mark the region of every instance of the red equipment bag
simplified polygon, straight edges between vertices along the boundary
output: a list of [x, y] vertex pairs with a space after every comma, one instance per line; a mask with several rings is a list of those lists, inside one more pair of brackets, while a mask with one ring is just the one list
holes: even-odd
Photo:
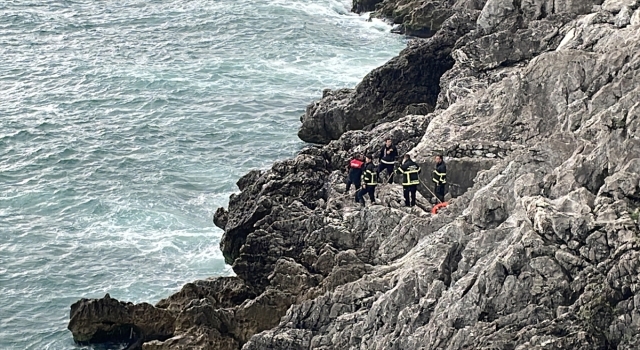
[[365, 163], [357, 159], [352, 159], [349, 164], [351, 168], [358, 169], [362, 168], [362, 167], [364, 164]]

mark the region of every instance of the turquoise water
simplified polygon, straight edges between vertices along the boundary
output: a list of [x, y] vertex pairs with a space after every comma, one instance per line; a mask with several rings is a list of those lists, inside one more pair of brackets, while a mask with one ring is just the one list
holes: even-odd
[[116, 1], [72, 0], [4, 0], [0, 4], [0, 349], [78, 349], [66, 328], [70, 304], [82, 297], [101, 297], [106, 293], [123, 300], [156, 302], [194, 279], [233, 273], [224, 263], [218, 247], [221, 231], [211, 223], [214, 209], [225, 204], [238, 178], [250, 169], [268, 167], [273, 161], [291, 156], [304, 145], [296, 137], [300, 116], [309, 102], [319, 97], [323, 88], [354, 86], [367, 72], [391, 58], [404, 46], [403, 38], [389, 33], [389, 26], [348, 13], [349, 1], [321, 0], [122, 0]]

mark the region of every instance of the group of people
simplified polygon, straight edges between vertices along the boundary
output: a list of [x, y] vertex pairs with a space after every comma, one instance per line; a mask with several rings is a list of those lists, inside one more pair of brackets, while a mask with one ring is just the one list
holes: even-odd
[[[358, 203], [365, 204], [364, 196], [368, 195], [372, 203], [375, 203], [375, 191], [381, 172], [386, 172], [388, 177], [387, 182], [392, 184], [395, 175], [401, 175], [405, 206], [412, 207], [416, 205], [416, 194], [418, 186], [420, 183], [419, 176], [421, 169], [411, 158], [409, 154], [405, 154], [400, 165], [396, 167], [396, 159], [398, 156], [398, 151], [391, 139], [387, 139], [382, 147], [378, 156], [378, 166], [376, 167], [373, 162], [373, 156], [368, 154], [364, 157], [359, 154], [352, 158], [347, 166], [348, 172], [348, 177], [346, 190], [348, 194], [352, 184], [356, 188], [355, 201]], [[446, 180], [446, 166], [441, 155], [436, 156], [436, 167], [432, 174], [432, 180], [434, 184], [434, 193], [440, 203], [444, 201]]]

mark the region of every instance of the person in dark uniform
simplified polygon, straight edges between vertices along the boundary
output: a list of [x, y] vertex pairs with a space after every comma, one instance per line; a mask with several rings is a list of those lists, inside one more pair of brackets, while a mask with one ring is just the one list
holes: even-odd
[[348, 177], [346, 187], [346, 192], [348, 193], [350, 189], [352, 184], [354, 185], [356, 193], [360, 189], [361, 185], [361, 179], [363, 171], [364, 165], [365, 165], [363, 157], [361, 154], [357, 154], [354, 158], [350, 160], [349, 164], [347, 166], [348, 173]]
[[396, 158], [398, 154], [397, 149], [390, 138], [385, 140], [385, 145], [383, 145], [380, 151], [379, 158], [379, 163], [377, 171], [378, 177], [382, 171], [386, 169], [386, 172], [389, 177], [388, 181], [390, 184], [393, 180], [394, 167]]
[[375, 203], [375, 189], [378, 183], [377, 180], [378, 176], [374, 165], [372, 161], [372, 157], [368, 155], [365, 158], [365, 165], [363, 170], [362, 181], [362, 188], [356, 192], [356, 202], [365, 205], [364, 197], [368, 192], [371, 202], [371, 203]]
[[446, 179], [446, 165], [443, 159], [442, 155], [435, 156], [436, 168], [433, 172], [432, 179], [435, 185], [434, 192], [436, 196], [440, 202], [444, 202]]
[[409, 207], [410, 206], [412, 207], [416, 205], [416, 196], [417, 188], [419, 184], [419, 174], [421, 171], [420, 167], [414, 162], [413, 162], [408, 154], [404, 154], [402, 165], [396, 169], [395, 173], [401, 175], [402, 175], [402, 181], [403, 191], [405, 202], [405, 206]]

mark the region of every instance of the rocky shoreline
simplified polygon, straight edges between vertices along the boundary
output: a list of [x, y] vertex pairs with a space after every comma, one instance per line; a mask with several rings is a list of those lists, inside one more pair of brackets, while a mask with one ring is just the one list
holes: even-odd
[[[323, 145], [305, 148], [295, 158], [275, 163], [269, 171], [251, 171], [237, 182], [241, 193], [231, 196], [228, 209], [218, 208], [213, 222], [224, 231], [220, 249], [237, 276], [196, 281], [156, 305], [124, 303], [111, 298], [83, 299], [72, 305], [69, 326], [75, 340], [82, 343], [113, 341], [130, 342], [130, 349], [508, 349], [636, 349], [640, 347], [640, 5], [637, 0], [457, 0], [354, 0], [354, 12], [369, 11], [402, 25], [404, 33], [419, 34], [397, 57], [368, 74], [355, 89], [326, 90], [322, 99], [308, 106], [299, 135], [303, 140]], [[409, 152], [424, 169], [430, 169], [433, 154], [445, 153], [453, 201], [438, 215], [430, 215], [428, 201], [421, 197], [416, 208], [403, 208], [399, 185], [380, 185], [380, 204], [359, 208], [345, 191], [343, 165], [354, 152], [372, 152], [390, 135], [401, 153]], [[429, 171], [423, 171], [422, 183], [429, 184]]]

